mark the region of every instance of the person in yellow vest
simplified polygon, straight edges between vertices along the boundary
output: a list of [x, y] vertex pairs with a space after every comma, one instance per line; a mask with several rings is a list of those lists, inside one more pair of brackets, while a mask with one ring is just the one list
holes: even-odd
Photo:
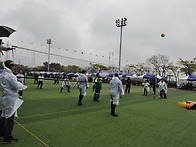
[[161, 80], [158, 84], [160, 93], [160, 99], [161, 97], [162, 99], [164, 94], [164, 98], [167, 99], [167, 94], [166, 96], [167, 90], [167, 85], [162, 78]]
[[94, 100], [95, 102], [99, 102], [100, 92], [102, 88], [102, 84], [101, 77], [99, 73], [97, 73], [95, 78], [94, 81], [95, 87]]

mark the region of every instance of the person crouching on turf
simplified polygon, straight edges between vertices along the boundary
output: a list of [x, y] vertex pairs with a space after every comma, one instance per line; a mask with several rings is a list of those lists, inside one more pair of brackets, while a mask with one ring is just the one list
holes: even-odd
[[123, 94], [124, 96], [124, 91], [123, 89], [122, 82], [119, 80], [118, 75], [119, 74], [115, 73], [113, 78], [110, 82], [110, 88], [111, 104], [111, 111], [110, 116], [114, 116], [116, 117], [118, 116], [115, 112], [116, 105], [119, 105], [119, 95], [121, 99]]
[[77, 84], [78, 86], [79, 84], [79, 92], [80, 90], [78, 105], [79, 106], [83, 105], [82, 102], [83, 98], [86, 94], [86, 90], [88, 87], [88, 80], [86, 76], [86, 71], [84, 70], [82, 70], [82, 74], [79, 75], [78, 79], [73, 88], [75, 88]]
[[2, 90], [2, 96], [1, 100], [2, 110], [1, 120], [0, 127], [0, 139], [3, 139], [3, 144], [9, 144], [18, 142], [18, 139], [14, 139], [12, 135], [13, 128], [14, 124], [14, 117], [18, 108], [19, 108], [22, 103], [18, 104], [17, 102], [20, 100], [21, 101], [23, 101], [18, 98], [18, 90], [19, 90], [23, 89], [24, 85], [21, 83], [17, 81], [17, 77], [12, 73], [14, 71], [15, 67], [14, 61], [8, 60], [3, 63], [4, 70], [2, 74], [1, 72], [0, 79], [0, 90]]

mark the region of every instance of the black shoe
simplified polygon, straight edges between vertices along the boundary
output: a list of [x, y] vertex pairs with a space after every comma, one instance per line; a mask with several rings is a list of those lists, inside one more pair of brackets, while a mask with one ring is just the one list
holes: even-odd
[[15, 139], [13, 138], [9, 140], [5, 140], [4, 139], [3, 144], [11, 144], [19, 142], [18, 141], [18, 139]]
[[110, 114], [110, 116], [117, 117], [119, 116], [116, 114]]
[[83, 104], [82, 103], [78, 103], [78, 106], [82, 106]]

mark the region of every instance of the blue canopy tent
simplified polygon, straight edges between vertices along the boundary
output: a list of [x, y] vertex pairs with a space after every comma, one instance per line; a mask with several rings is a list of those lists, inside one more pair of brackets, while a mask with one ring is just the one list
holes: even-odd
[[124, 74], [123, 73], [122, 77], [137, 77], [137, 74], [133, 73], [134, 74], [126, 74], [128, 73]]
[[68, 73], [69, 76], [74, 76], [76, 74], [74, 73]]
[[155, 78], [155, 75], [146, 74], [142, 76], [144, 77], [142, 78], [146, 79]]
[[107, 77], [113, 77], [114, 75], [114, 73], [110, 73], [105, 76]]
[[96, 73], [92, 73], [91, 76], [96, 76]]
[[[146, 74], [138, 77], [141, 78], [146, 79], [155, 80], [155, 75]], [[158, 81], [160, 81], [162, 78], [167, 84], [167, 79], [164, 77], [162, 77], [158, 75], [156, 76]]]
[[125, 77], [130, 74], [123, 74], [122, 77]]
[[188, 75], [190, 76], [187, 76], [180, 79], [184, 80], [191, 81], [196, 81], [196, 76]]
[[178, 82], [178, 88], [181, 89], [192, 90], [196, 90], [196, 84], [195, 86], [196, 76], [188, 75], [188, 76], [180, 78], [179, 82], [178, 80], [179, 84]]

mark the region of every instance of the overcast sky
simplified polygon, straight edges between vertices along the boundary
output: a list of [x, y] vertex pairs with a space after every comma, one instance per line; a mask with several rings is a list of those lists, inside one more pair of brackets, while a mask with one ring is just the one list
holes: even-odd
[[[187, 60], [192, 60], [196, 55], [196, 0], [54, 0], [5, 0], [1, 2], [1, 11], [0, 15], [1, 21], [1, 25], [5, 25], [14, 28], [17, 32], [13, 33], [8, 39], [11, 44], [38, 50], [42, 50], [48, 53], [48, 47], [46, 43], [47, 39], [52, 38], [52, 43], [51, 52], [54, 53], [72, 57], [103, 63], [109, 64], [109, 53], [114, 52], [113, 60], [111, 56], [110, 65], [113, 61], [118, 66], [119, 47], [120, 37], [120, 28], [115, 26], [115, 20], [119, 18], [126, 17], [128, 20], [127, 26], [123, 28], [122, 57], [122, 65], [131, 64], [135, 64], [144, 62], [153, 55], [162, 54], [170, 57], [170, 60], [175, 63], [180, 58]], [[166, 35], [164, 38], [160, 37], [162, 32]], [[7, 42], [7, 38], [3, 38], [4, 42]]]

